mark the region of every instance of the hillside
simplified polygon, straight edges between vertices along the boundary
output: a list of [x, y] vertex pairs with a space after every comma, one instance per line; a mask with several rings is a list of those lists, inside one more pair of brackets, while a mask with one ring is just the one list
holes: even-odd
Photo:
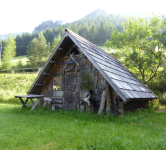
[[101, 16], [105, 17], [109, 15], [109, 13], [104, 10], [98, 9], [93, 12], [85, 16], [84, 18], [94, 18], [100, 16]]
[[[63, 21], [59, 20], [58, 20], [54, 22], [51, 20], [47, 20], [49, 21], [45, 21], [38, 26], [36, 27], [35, 28], [33, 32], [38, 31], [38, 32], [42, 31], [46, 31], [47, 29], [56, 28], [60, 25], [62, 25]], [[89, 18], [104, 17], [106, 17], [110, 15], [104, 10], [98, 9], [94, 11], [89, 14], [88, 13], [85, 17], [78, 19], [80, 20], [74, 21], [77, 22], [83, 19], [83, 18], [87, 18], [85, 19]], [[69, 24], [71, 24], [71, 23], [67, 23], [62, 26], [65, 26]]]
[[51, 20], [47, 21], [45, 21], [38, 26], [36, 27], [35, 28], [33, 32], [39, 31], [38, 32], [42, 31], [46, 31], [47, 29], [54, 28], [58, 27], [61, 23], [62, 24], [63, 21], [59, 20], [58, 20], [54, 22]]

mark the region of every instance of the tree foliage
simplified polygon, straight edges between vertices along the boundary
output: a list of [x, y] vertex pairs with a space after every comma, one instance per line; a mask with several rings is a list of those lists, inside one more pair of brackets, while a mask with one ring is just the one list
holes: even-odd
[[123, 26], [123, 31], [119, 32], [120, 31], [116, 30], [112, 33], [110, 41], [107, 40], [106, 45], [113, 48], [119, 50], [114, 53], [116, 56], [119, 52], [119, 54], [123, 54], [124, 58], [124, 62], [127, 67], [138, 75], [136, 76], [141, 76], [143, 83], [147, 83], [153, 79], [158, 77], [163, 73], [165, 68], [164, 65], [166, 57], [165, 52], [166, 48], [166, 44], [164, 43], [166, 39], [166, 19], [163, 17], [154, 15], [150, 20], [146, 20], [142, 18], [137, 18], [139, 19], [135, 20], [134, 17], [128, 18], [128, 20], [123, 23], [122, 28]]
[[33, 66], [42, 66], [48, 58], [50, 54], [51, 50], [50, 43], [47, 43], [45, 38], [42, 32], [40, 33], [38, 38], [35, 38], [31, 41], [29, 46], [28, 47], [27, 57], [32, 67]]
[[9, 61], [13, 60], [14, 56], [15, 58], [16, 52], [16, 42], [12, 34], [9, 34], [8, 39], [6, 40], [2, 56], [3, 57], [2, 64], [2, 69], [10, 69], [11, 67], [11, 62]]
[[60, 33], [59, 33], [57, 38], [54, 38], [54, 39], [52, 43], [52, 52], [54, 50], [56, 46], [59, 42], [61, 39]]
[[116, 15], [109, 15], [104, 12], [105, 11], [99, 10], [94, 11], [90, 16], [85, 16], [85, 17], [74, 22], [68, 23], [62, 25], [62, 21], [58, 21], [54, 22], [50, 20], [44, 22], [37, 27], [35, 29], [33, 33], [32, 34], [28, 33], [24, 33], [21, 35], [17, 35], [15, 39], [16, 41], [16, 56], [25, 55], [27, 55], [27, 48], [29, 45], [31, 40], [35, 38], [38, 38], [40, 32], [43, 32], [44, 37], [45, 37], [47, 42], [49, 42], [51, 46], [52, 45], [54, 38], [55, 37], [56, 37], [60, 34], [61, 38], [65, 32], [65, 28], [67, 28], [78, 34], [82, 36], [93, 43], [99, 45], [103, 45], [110, 35], [114, 29], [118, 29], [118, 31], [121, 31], [122, 29], [121, 23], [125, 21], [125, 17], [121, 17]]

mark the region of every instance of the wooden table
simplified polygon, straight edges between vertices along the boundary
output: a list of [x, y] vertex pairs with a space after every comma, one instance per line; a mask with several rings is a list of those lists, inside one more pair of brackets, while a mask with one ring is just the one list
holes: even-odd
[[[15, 98], [19, 98], [22, 104], [23, 104], [20, 109], [20, 111], [23, 107], [32, 106], [32, 109], [31, 110], [35, 109], [35, 108], [37, 105], [40, 99], [44, 97], [44, 95], [15, 95]], [[25, 104], [28, 102], [29, 99], [32, 103], [32, 105]], [[35, 101], [34, 103], [33, 99], [37, 99], [36, 103]], [[26, 100], [25, 101], [21, 98], [26, 98]]]

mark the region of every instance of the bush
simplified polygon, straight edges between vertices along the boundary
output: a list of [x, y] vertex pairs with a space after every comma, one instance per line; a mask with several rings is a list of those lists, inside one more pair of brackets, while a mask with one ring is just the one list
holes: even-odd
[[162, 105], [166, 105], [166, 72], [164, 75], [157, 79], [152, 81], [149, 83], [148, 84], [148, 88], [150, 88], [158, 97], [159, 103], [164, 104]]
[[154, 110], [160, 109], [159, 108], [160, 104], [158, 99], [155, 99], [153, 100], [148, 103], [148, 107], [153, 109]]

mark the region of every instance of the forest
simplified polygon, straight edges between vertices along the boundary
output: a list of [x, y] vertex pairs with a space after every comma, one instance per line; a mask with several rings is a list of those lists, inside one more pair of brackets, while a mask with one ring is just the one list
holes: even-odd
[[[108, 15], [104, 14], [104, 16], [99, 10], [81, 19], [71, 23], [62, 24], [61, 25], [62, 21], [57, 21], [53, 22], [52, 20], [46, 21], [42, 23], [37, 27], [35, 29], [32, 34], [28, 33], [23, 33], [21, 37], [21, 35], [17, 35], [15, 39], [16, 43], [16, 56], [27, 55], [27, 48], [29, 45], [31, 40], [35, 38], [38, 38], [40, 32], [42, 31], [47, 43], [51, 43], [49, 44], [52, 45], [54, 38], [58, 37], [58, 35], [62, 36], [65, 32], [65, 28], [67, 28], [71, 30], [85, 38], [93, 43], [97, 45], [103, 45], [106, 41], [106, 40], [110, 38], [110, 35], [114, 29], [118, 29], [118, 31], [121, 31], [122, 29], [121, 23], [125, 21], [125, 17], [121, 17], [116, 15]], [[0, 40], [0, 45], [2, 42], [2, 52], [3, 52], [5, 45], [5, 40]]]

